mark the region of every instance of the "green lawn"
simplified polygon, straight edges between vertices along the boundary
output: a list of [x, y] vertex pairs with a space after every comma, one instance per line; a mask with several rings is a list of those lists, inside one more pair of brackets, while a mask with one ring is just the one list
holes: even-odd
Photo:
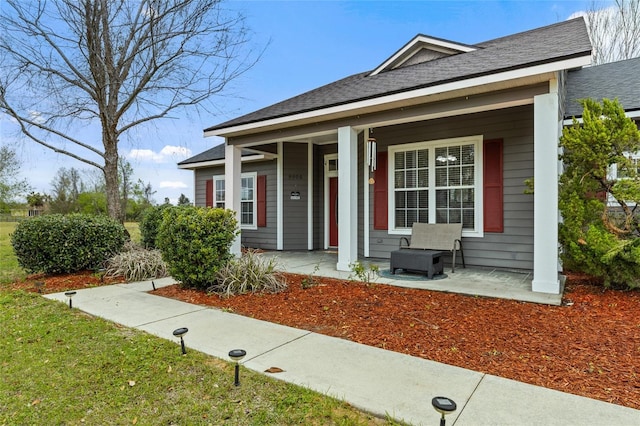
[[13, 251], [10, 241], [10, 234], [18, 224], [15, 222], [0, 222], [0, 285], [12, 282], [24, 278], [26, 274], [19, 265]]
[[[144, 425], [167, 424], [262, 425], [273, 424], [350, 425], [395, 424], [358, 411], [338, 400], [243, 369], [240, 388], [233, 387], [233, 365], [190, 349], [185, 357], [181, 355], [178, 344], [89, 316], [62, 303], [51, 301], [35, 294], [9, 290], [0, 286], [0, 321], [3, 331], [0, 335], [0, 424], [133, 424]], [[9, 235], [15, 228], [15, 223], [0, 222], [0, 284], [11, 282], [26, 275], [18, 265], [11, 247]], [[138, 224], [126, 224], [133, 239], [139, 241]]]
[[324, 425], [329, 424], [349, 425], [392, 424], [355, 410], [347, 404], [300, 387], [288, 384], [241, 368], [241, 387], [233, 387], [233, 365], [192, 350], [182, 357], [178, 344], [89, 316], [62, 303], [50, 301], [32, 293], [0, 290], [0, 323], [4, 326], [0, 338], [0, 366], [2, 373], [0, 384], [0, 424], [170, 424], [183, 425], [190, 424], [277, 425], [300, 424]]

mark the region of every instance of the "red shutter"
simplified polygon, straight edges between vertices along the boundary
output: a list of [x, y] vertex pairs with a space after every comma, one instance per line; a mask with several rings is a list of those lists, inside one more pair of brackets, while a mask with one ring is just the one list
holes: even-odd
[[213, 179], [211, 179], [206, 181], [205, 197], [206, 203], [206, 207], [213, 207]]
[[503, 216], [503, 139], [484, 140], [484, 171], [483, 202], [484, 208], [484, 231], [500, 233], [504, 231]]
[[374, 222], [373, 227], [377, 230], [388, 230], [388, 175], [387, 152], [377, 152], [377, 167], [374, 174]]
[[267, 227], [266, 202], [266, 175], [258, 175], [257, 178], [257, 227]]

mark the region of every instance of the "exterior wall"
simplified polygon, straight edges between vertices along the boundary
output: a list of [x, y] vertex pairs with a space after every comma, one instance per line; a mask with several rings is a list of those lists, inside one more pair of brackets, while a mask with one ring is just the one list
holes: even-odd
[[[524, 180], [533, 177], [533, 106], [524, 106], [505, 110], [494, 111], [375, 129], [378, 151], [385, 151], [389, 145], [443, 139], [481, 134], [485, 140], [503, 138], [504, 220], [504, 233], [485, 233], [483, 238], [462, 238], [466, 264], [472, 265], [524, 269], [533, 269], [533, 196], [524, 194], [525, 189]], [[398, 249], [400, 235], [389, 235], [387, 231], [375, 230], [371, 226], [370, 237], [370, 256], [374, 258], [390, 258], [390, 251]], [[370, 188], [370, 220], [373, 225], [373, 188]]]
[[[267, 227], [260, 227], [256, 230], [242, 230], [241, 237], [241, 243], [244, 247], [257, 248], [272, 250], [276, 250], [276, 207], [277, 188], [276, 171], [276, 160], [270, 160], [268, 161], [246, 163], [242, 164], [242, 172], [257, 172], [258, 175], [267, 175], [266, 179], [267, 189], [266, 193], [267, 209]], [[224, 166], [197, 169], [195, 172], [195, 206], [205, 206], [206, 202], [206, 181], [210, 179], [215, 175], [224, 175]]]
[[[308, 250], [307, 237], [307, 223], [308, 217], [307, 212], [309, 195], [307, 190], [308, 174], [307, 161], [308, 145], [305, 143], [283, 143], [283, 213], [284, 217], [283, 250]], [[291, 199], [291, 192], [300, 193], [300, 199]]]
[[[473, 265], [522, 269], [533, 269], [533, 196], [524, 194], [525, 189], [524, 180], [533, 177], [533, 106], [525, 106], [516, 108], [373, 129], [379, 151], [386, 151], [388, 146], [409, 143], [482, 134], [485, 140], [503, 138], [504, 220], [504, 233], [485, 233], [482, 238], [464, 237], [463, 241], [466, 264]], [[308, 144], [288, 142], [283, 144], [283, 211], [285, 226], [283, 238], [283, 250], [307, 250], [307, 154]], [[256, 171], [260, 175], [267, 175], [267, 226], [252, 230], [242, 230], [242, 246], [276, 250], [276, 203], [277, 189], [276, 160], [270, 160], [253, 163], [243, 163], [242, 172]], [[324, 193], [324, 155], [337, 152], [337, 144], [315, 145], [313, 151], [314, 172], [313, 193], [313, 249], [323, 249], [325, 240]], [[391, 250], [397, 250], [400, 235], [390, 235], [385, 231], [373, 229], [374, 196], [373, 185], [369, 185], [370, 245], [370, 258], [389, 258]], [[362, 195], [364, 166], [364, 132], [358, 135], [358, 199], [358, 256], [364, 255], [364, 199]], [[214, 175], [223, 174], [223, 166], [196, 170], [196, 205], [205, 205], [205, 182]], [[300, 200], [291, 200], [291, 192], [300, 192]]]

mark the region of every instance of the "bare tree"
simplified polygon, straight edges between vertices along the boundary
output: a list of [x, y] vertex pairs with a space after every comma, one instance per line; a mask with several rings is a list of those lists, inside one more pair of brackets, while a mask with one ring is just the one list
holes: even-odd
[[614, 5], [604, 6], [598, 2], [593, 2], [585, 17], [593, 48], [593, 61], [595, 65], [633, 58], [640, 56], [640, 0], [615, 0]]
[[[14, 118], [26, 136], [39, 144], [100, 169], [105, 177], [108, 211], [111, 217], [122, 219], [118, 183], [118, 145], [128, 131], [164, 117], [177, 110], [192, 107], [210, 112], [213, 108], [212, 96], [221, 93], [230, 82], [255, 64], [257, 57], [248, 47], [248, 33], [243, 16], [224, 11], [219, 0], [42, 0], [37, 1], [5, 0], [0, 19], [0, 111]], [[92, 127], [101, 137], [85, 136]]]

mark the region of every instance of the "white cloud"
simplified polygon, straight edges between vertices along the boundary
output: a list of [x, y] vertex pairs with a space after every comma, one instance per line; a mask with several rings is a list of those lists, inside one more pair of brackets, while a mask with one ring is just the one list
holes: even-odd
[[158, 184], [160, 188], [171, 188], [173, 189], [188, 188], [188, 185], [181, 181], [162, 181]]
[[42, 116], [42, 115], [39, 111], [31, 110], [29, 112], [29, 117], [32, 121], [36, 123], [41, 124], [45, 122], [45, 120]]
[[132, 149], [126, 157], [142, 161], [149, 161], [159, 163], [164, 162], [163, 156], [149, 149]]
[[165, 145], [160, 152], [161, 155], [166, 156], [179, 157], [186, 158], [192, 156], [191, 150], [185, 147], [177, 146]]
[[157, 163], [177, 162], [181, 159], [187, 158], [191, 156], [191, 150], [185, 147], [166, 145], [158, 153], [150, 149], [132, 149], [126, 156], [129, 158], [141, 161], [145, 161]]

